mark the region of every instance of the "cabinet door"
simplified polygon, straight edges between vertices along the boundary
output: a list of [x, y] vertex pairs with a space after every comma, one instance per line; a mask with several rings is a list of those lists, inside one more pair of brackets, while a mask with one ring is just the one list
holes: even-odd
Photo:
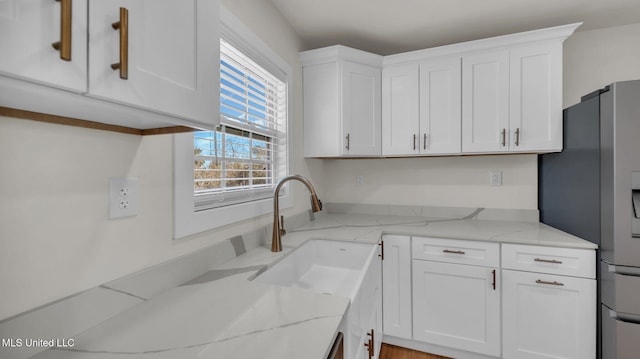
[[52, 44], [61, 40], [62, 3], [51, 0], [5, 0], [0, 6], [0, 70], [0, 74], [76, 92], [86, 92], [87, 62], [86, 32], [87, 20], [87, 0], [75, 0], [67, 2], [71, 7], [71, 16], [66, 28], [70, 33], [71, 57], [69, 61], [61, 59], [61, 53], [54, 49]]
[[431, 61], [420, 65], [420, 134], [419, 139], [421, 154], [455, 154], [461, 152], [461, 57], [443, 59]]
[[412, 339], [411, 286], [411, 237], [387, 235], [383, 237], [384, 249], [384, 259], [382, 262], [383, 274], [382, 272], [383, 296], [383, 334], [408, 339]]
[[410, 155], [419, 153], [418, 139], [419, 140], [419, 69], [417, 64], [398, 66], [383, 69], [382, 76], [382, 130], [383, 136], [382, 151], [383, 155]]
[[340, 123], [341, 112], [339, 96], [340, 66], [338, 62], [332, 61], [303, 67], [304, 129], [304, 157], [322, 157], [339, 156], [345, 153], [346, 140], [342, 135], [342, 129]]
[[342, 111], [343, 137], [346, 141], [344, 155], [361, 155], [365, 156], [381, 154], [381, 70], [376, 68], [345, 61], [342, 64]]
[[377, 299], [377, 306], [376, 306], [374, 326], [375, 331], [374, 336], [374, 348], [375, 358], [379, 358], [380, 356], [383, 337], [383, 300], [381, 296]]
[[[89, 31], [89, 95], [99, 98], [175, 116], [181, 119], [193, 121], [211, 128], [220, 121], [216, 114], [219, 86], [219, 55], [218, 2], [209, 0], [92, 0], [89, 9], [90, 22]], [[128, 8], [128, 47], [120, 43], [120, 34], [124, 27], [116, 31], [111, 24], [120, 20], [120, 7]], [[126, 48], [128, 52], [128, 79], [120, 78], [121, 71], [112, 69], [111, 65], [120, 61], [120, 53]]]
[[490, 268], [417, 260], [413, 260], [413, 339], [430, 343], [483, 354], [496, 356], [500, 356], [500, 289], [494, 286], [494, 276], [498, 275], [495, 268]]
[[462, 76], [462, 152], [502, 152], [508, 150], [509, 138], [509, 50], [494, 51], [465, 56], [462, 61], [463, 65]]
[[596, 326], [596, 280], [507, 270], [503, 270], [503, 358], [519, 359], [564, 358], [584, 359], [595, 358]]
[[562, 151], [562, 42], [555, 41], [551, 42], [517, 47], [510, 49], [510, 122], [511, 140], [510, 147], [511, 151]]

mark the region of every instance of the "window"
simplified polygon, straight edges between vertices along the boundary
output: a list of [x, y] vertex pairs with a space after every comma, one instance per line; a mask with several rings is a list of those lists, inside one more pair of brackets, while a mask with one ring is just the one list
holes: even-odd
[[[279, 178], [287, 175], [288, 160], [287, 143], [287, 123], [292, 71], [290, 65], [274, 52], [230, 12], [221, 5], [220, 16], [221, 57], [220, 62], [220, 99], [220, 126], [213, 131], [173, 134], [174, 174], [174, 238], [181, 238], [211, 229], [270, 213], [273, 205], [271, 198], [273, 189]], [[284, 186], [280, 200], [281, 209], [293, 204], [292, 193]]]
[[203, 210], [270, 197], [278, 178], [286, 176], [286, 132], [287, 104], [286, 83], [274, 76], [227, 42], [220, 40], [220, 105], [221, 125], [217, 131], [195, 132], [194, 137], [194, 189], [196, 210]]

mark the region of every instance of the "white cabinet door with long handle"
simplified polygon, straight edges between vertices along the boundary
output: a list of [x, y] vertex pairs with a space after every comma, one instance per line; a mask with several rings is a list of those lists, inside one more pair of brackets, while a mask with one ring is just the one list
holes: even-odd
[[413, 338], [420, 341], [492, 356], [500, 356], [501, 349], [500, 332], [500, 311], [499, 268], [485, 267], [417, 260], [413, 260]]
[[419, 147], [420, 143], [419, 112], [419, 66], [414, 64], [384, 68], [382, 72], [382, 154], [391, 156], [406, 155], [416, 155], [420, 153]]
[[11, 77], [74, 92], [81, 93], [86, 91], [87, 61], [87, 0], [33, 0], [29, 1], [19, 0], [6, 0], [0, 7], [0, 55], [0, 75]]
[[424, 155], [447, 154], [459, 154], [461, 150], [461, 57], [457, 56], [420, 63], [420, 127], [420, 153]]
[[503, 358], [508, 359], [542, 359], [546, 358], [583, 359], [595, 359], [596, 319], [596, 281], [592, 279], [510, 270], [503, 270]]
[[464, 56], [462, 62], [462, 151], [467, 153], [504, 152], [509, 150], [509, 50], [490, 51]]
[[218, 5], [217, 1], [199, 0], [91, 0], [89, 10], [90, 25], [89, 30], [89, 96], [165, 114], [201, 124], [211, 129], [218, 122], [216, 101], [219, 84], [219, 50]]

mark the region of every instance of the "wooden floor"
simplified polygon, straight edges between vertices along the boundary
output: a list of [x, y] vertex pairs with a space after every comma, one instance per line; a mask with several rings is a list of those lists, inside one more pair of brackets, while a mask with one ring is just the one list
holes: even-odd
[[451, 359], [446, 357], [421, 352], [412, 350], [383, 343], [381, 348], [380, 359]]

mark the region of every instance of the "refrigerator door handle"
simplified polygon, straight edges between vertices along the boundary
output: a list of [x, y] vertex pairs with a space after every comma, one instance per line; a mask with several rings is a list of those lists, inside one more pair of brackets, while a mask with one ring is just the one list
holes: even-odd
[[631, 276], [640, 277], [640, 267], [619, 266], [605, 262], [603, 259], [602, 264], [607, 266], [608, 272], [613, 273], [619, 274], [620, 275]]
[[633, 324], [640, 324], [640, 316], [618, 313], [611, 309], [607, 308], [609, 312], [609, 316], [617, 321]]

